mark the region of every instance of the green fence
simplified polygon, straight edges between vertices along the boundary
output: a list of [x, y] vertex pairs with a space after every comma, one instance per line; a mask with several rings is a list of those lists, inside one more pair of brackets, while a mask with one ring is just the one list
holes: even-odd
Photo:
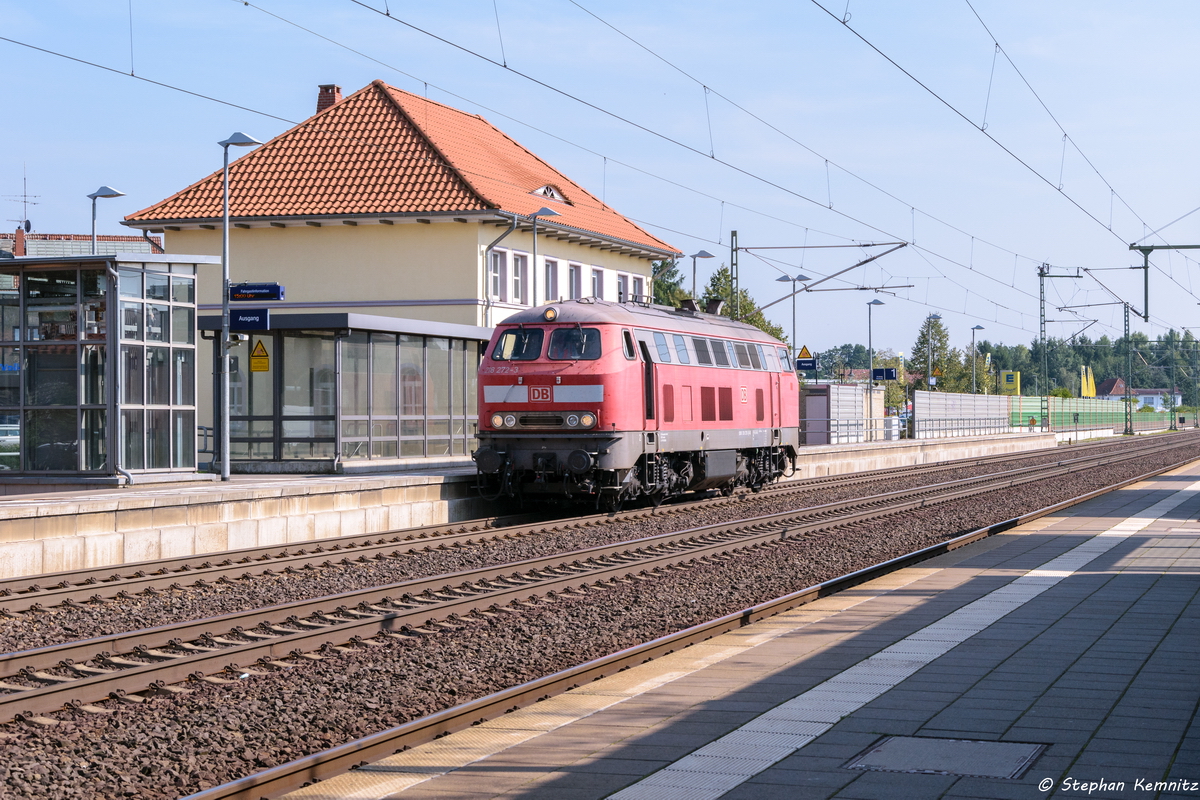
[[[1050, 397], [1048, 428], [1053, 431], [1112, 429], [1119, 433], [1125, 430], [1125, 409], [1121, 402], [1084, 398], [1066, 398]], [[1017, 428], [1028, 428], [1032, 419], [1035, 423], [1032, 427], [1043, 428], [1041, 417], [1043, 397], [1016, 396], [1011, 399], [1010, 414], [1013, 426]], [[1141, 412], [1135, 410], [1132, 416], [1134, 431], [1165, 429], [1171, 426], [1172, 412]], [[1182, 425], [1191, 426], [1196, 423], [1191, 414]]]

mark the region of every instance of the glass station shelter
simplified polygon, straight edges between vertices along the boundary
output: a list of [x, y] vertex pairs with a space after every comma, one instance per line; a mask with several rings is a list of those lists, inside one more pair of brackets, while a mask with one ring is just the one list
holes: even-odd
[[120, 253], [114, 255], [0, 259], [0, 483], [76, 483], [88, 478], [141, 481], [185, 479], [183, 473], [195, 475], [197, 466], [196, 429], [197, 342], [196, 283], [200, 268], [221, 263], [217, 257]]

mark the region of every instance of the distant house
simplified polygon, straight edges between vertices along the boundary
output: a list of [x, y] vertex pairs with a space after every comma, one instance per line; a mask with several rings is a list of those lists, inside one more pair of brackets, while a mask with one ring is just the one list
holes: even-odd
[[[1179, 389], [1175, 386], [1174, 390], [1162, 389], [1131, 389], [1130, 393], [1136, 407], [1149, 406], [1158, 411], [1164, 411], [1182, 404], [1182, 397]], [[1098, 385], [1096, 391], [1096, 398], [1118, 402], [1124, 399], [1126, 388], [1122, 378], [1110, 378]]]

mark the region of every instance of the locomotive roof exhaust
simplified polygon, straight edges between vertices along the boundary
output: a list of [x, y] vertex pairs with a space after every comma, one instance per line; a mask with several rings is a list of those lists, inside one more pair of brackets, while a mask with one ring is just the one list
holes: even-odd
[[723, 299], [717, 298], [709, 299], [706, 305], [705, 312], [706, 313], [714, 315], [720, 314], [725, 302]]

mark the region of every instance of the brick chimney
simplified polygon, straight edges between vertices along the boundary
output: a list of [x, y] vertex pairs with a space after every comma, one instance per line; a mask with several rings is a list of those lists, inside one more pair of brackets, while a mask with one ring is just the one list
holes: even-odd
[[27, 255], [26, 251], [25, 234], [24, 228], [20, 226], [16, 229], [13, 246], [13, 253], [14, 257], [22, 257]]
[[341, 101], [342, 100], [341, 87], [333, 84], [327, 84], [325, 85], [319, 85], [319, 91], [316, 112], [319, 113]]

